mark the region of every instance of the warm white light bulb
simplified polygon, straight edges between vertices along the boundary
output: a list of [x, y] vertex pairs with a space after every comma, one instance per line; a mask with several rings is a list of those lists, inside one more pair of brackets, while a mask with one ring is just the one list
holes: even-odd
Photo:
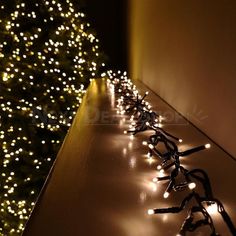
[[148, 211], [148, 215], [153, 215], [155, 213], [153, 209], [149, 209]]
[[210, 145], [209, 143], [205, 145], [205, 148], [208, 149], [211, 147], [211, 143]]
[[159, 164], [157, 167], [157, 170], [161, 170], [162, 168], [161, 164], [160, 166]]
[[188, 189], [194, 190], [192, 189], [196, 188], [196, 184], [192, 182], [193, 183], [189, 183], [188, 187], [190, 188]]
[[170, 194], [167, 192], [165, 192], [163, 196], [166, 200], [168, 198]]
[[141, 143], [145, 146], [149, 145], [148, 144], [148, 142], [146, 141], [144, 141]]
[[158, 182], [158, 178], [156, 176], [154, 179], [153, 177], [153, 182], [156, 183]]
[[127, 134], [127, 131], [125, 129], [124, 134]]
[[179, 142], [182, 143], [184, 141], [181, 139], [179, 139]]
[[164, 169], [160, 169], [160, 173], [163, 174], [164, 173]]
[[154, 149], [154, 145], [150, 144], [147, 146], [151, 149]]
[[214, 203], [210, 204], [210, 205], [206, 207], [207, 212], [211, 215], [219, 213], [218, 212], [218, 205], [215, 203]]

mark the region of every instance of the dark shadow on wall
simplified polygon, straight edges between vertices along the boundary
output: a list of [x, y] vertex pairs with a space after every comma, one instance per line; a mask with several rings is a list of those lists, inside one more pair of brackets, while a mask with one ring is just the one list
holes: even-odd
[[107, 55], [109, 59], [108, 67], [114, 69], [127, 70], [127, 29], [126, 25], [127, 19], [127, 8], [125, 0], [81, 0], [79, 3], [83, 12], [85, 12], [90, 23], [97, 33], [97, 35], [100, 40], [102, 48]]

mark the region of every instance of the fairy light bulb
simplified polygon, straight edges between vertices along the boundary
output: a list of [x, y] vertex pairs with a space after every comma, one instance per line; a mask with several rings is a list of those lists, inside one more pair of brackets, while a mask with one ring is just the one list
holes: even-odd
[[148, 142], [147, 141], [143, 141], [142, 144], [142, 145], [147, 146], [148, 144]]
[[211, 215], [213, 215], [218, 213], [218, 205], [214, 202], [210, 203], [206, 208], [207, 212]]
[[149, 144], [148, 146], [150, 149], [154, 149], [155, 148], [153, 144]]
[[166, 200], [169, 196], [170, 195], [169, 192], [165, 192], [163, 196]]
[[161, 121], [164, 120], [164, 117], [160, 115], [159, 118], [159, 122], [163, 122]]
[[206, 150], [207, 149], [211, 148], [211, 143], [210, 145], [209, 143], [205, 145]]
[[154, 177], [152, 181], [155, 183], [159, 182], [158, 181], [158, 178], [156, 176], [155, 179]]
[[192, 190], [196, 188], [196, 184], [193, 182], [191, 183], [189, 183], [188, 186], [190, 190]]
[[155, 214], [154, 210], [152, 209], [150, 209], [147, 211], [148, 215], [151, 215]]
[[157, 171], [158, 169], [160, 171], [162, 168], [161, 164], [160, 166], [159, 164], [157, 167]]
[[149, 151], [147, 154], [147, 158], [151, 158], [151, 153]]

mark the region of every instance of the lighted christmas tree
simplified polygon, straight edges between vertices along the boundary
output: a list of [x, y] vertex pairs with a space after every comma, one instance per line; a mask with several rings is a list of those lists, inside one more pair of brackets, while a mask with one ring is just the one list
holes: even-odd
[[0, 137], [1, 148], [0, 153], [1, 158], [0, 165], [0, 200], [1, 204], [0, 225], [0, 235], [20, 235], [30, 214], [47, 175], [57, 154], [80, 103], [84, 92], [84, 86], [88, 85], [91, 78], [99, 77], [104, 64], [102, 55], [99, 51], [98, 41], [86, 20], [83, 13], [78, 12], [78, 7], [69, 0], [55, 0], [51, 1], [37, 0], [1, 0], [0, 5]]

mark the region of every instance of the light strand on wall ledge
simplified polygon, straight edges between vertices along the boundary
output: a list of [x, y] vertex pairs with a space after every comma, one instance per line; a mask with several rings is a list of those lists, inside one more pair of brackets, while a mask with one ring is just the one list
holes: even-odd
[[[198, 228], [202, 226], [209, 226], [211, 230], [211, 235], [218, 235], [215, 228], [211, 214], [213, 214], [212, 209], [215, 208], [214, 211], [220, 213], [220, 214], [228, 227], [233, 236], [235, 234], [236, 230], [228, 214], [225, 210], [223, 205], [218, 199], [214, 198], [211, 188], [210, 182], [208, 176], [205, 171], [200, 169], [196, 169], [189, 171], [181, 167], [184, 173], [186, 181], [188, 184], [190, 190], [192, 190], [183, 200], [180, 206], [160, 209], [151, 209], [147, 211], [149, 215], [157, 214], [174, 213], [178, 213], [184, 210], [191, 201], [195, 200], [195, 205], [191, 206], [191, 207], [182, 225], [178, 235], [184, 235], [188, 232], [193, 232]], [[196, 186], [195, 182], [200, 182], [202, 186], [204, 191], [203, 195], [194, 190]], [[201, 214], [201, 218], [195, 217], [197, 214]]]
[[[191, 205], [191, 206], [177, 236], [184, 236], [188, 232], [193, 232], [203, 226], [209, 226], [212, 236], [218, 235], [216, 231], [212, 216], [213, 212], [218, 212], [222, 217], [232, 235], [236, 235], [236, 229], [230, 217], [224, 208], [223, 204], [213, 196], [212, 190], [209, 178], [206, 172], [201, 169], [188, 170], [181, 165], [181, 158], [186, 157], [194, 153], [208, 149], [212, 146], [209, 144], [199, 146], [183, 151], [179, 151], [178, 145], [175, 143], [182, 143], [183, 140], [165, 131], [162, 127], [162, 121], [164, 118], [157, 113], [151, 110], [151, 105], [144, 100], [148, 94], [148, 92], [141, 96], [135, 86], [127, 76], [126, 72], [122, 74], [121, 72], [115, 73], [113, 71], [109, 71], [103, 76], [108, 76], [108, 85], [112, 91], [114, 91], [118, 97], [117, 102], [118, 114], [127, 114], [131, 116], [129, 129], [124, 131], [125, 134], [130, 134], [132, 138], [136, 134], [149, 130], [155, 133], [150, 135], [147, 141], [143, 141], [143, 145], [147, 146], [149, 150], [147, 155], [149, 158], [154, 157], [158, 159], [160, 163], [157, 167], [160, 176], [155, 177], [153, 180], [154, 183], [165, 181], [169, 182], [163, 195], [164, 198], [168, 198], [172, 191], [177, 191], [188, 190], [189, 194], [184, 198], [180, 206], [160, 209], [150, 209], [146, 212], [150, 215], [171, 213], [175, 214], [181, 212], [195, 199], [195, 205]], [[165, 151], [161, 150], [159, 147], [160, 143], [164, 147]], [[182, 178], [180, 182], [179, 179], [180, 174]], [[164, 173], [170, 170], [170, 172], [166, 174]], [[201, 215], [200, 219], [196, 215]]]

